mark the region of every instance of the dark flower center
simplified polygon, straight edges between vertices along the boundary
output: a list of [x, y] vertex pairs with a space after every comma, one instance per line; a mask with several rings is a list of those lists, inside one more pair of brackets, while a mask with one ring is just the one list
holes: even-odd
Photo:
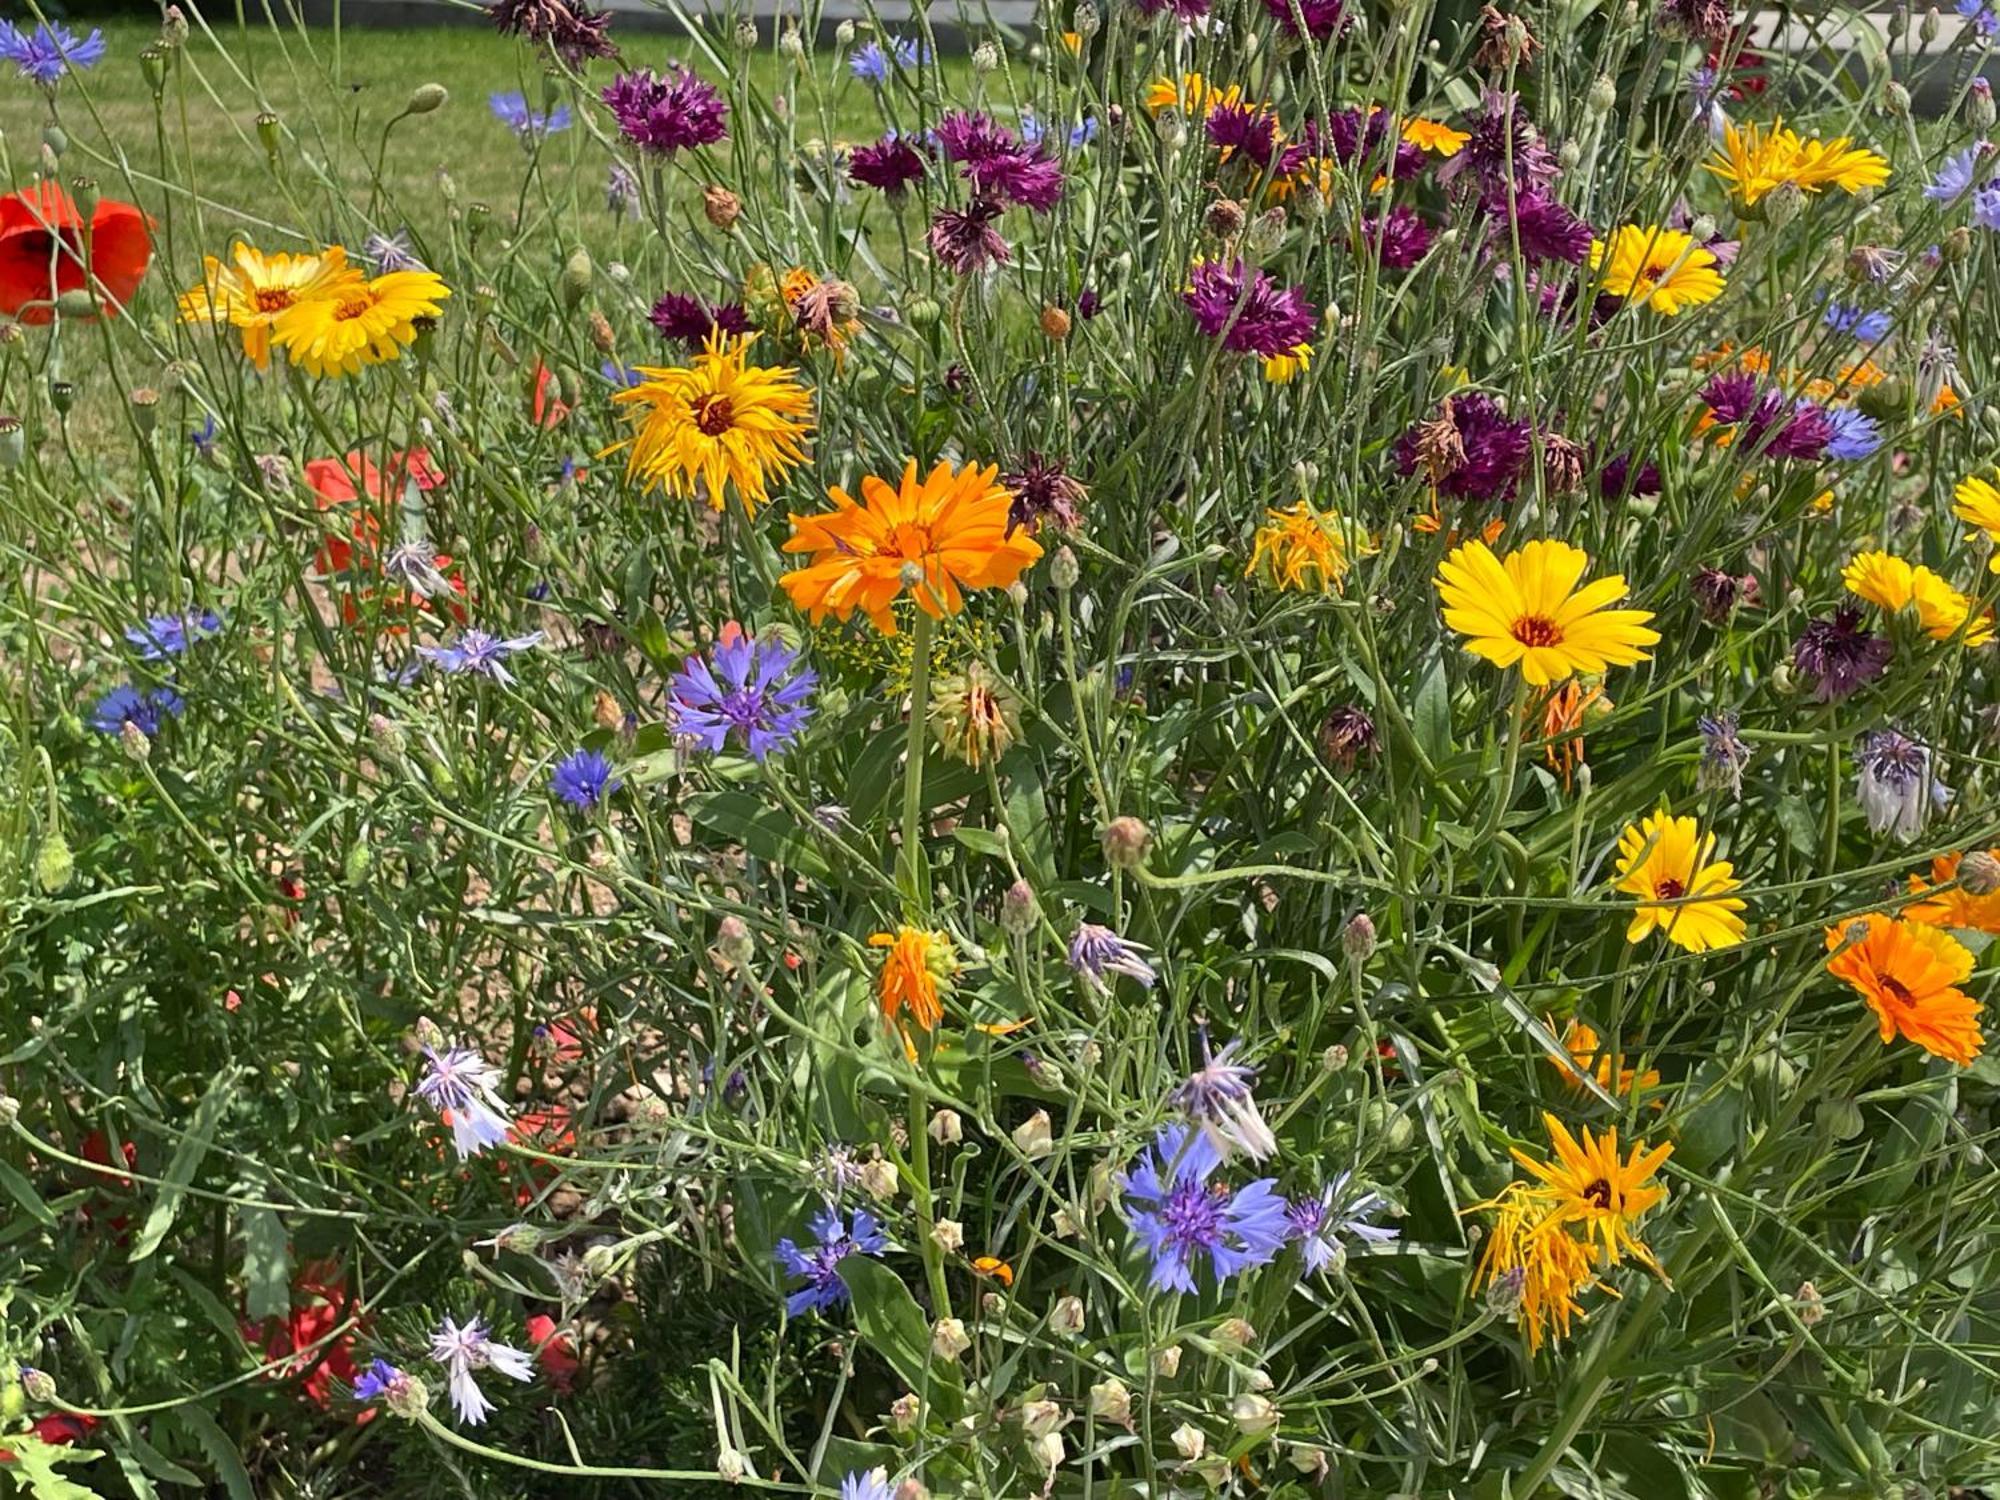
[[703, 434], [716, 438], [729, 431], [733, 424], [733, 407], [728, 397], [720, 395], [711, 395], [701, 399], [695, 409], [695, 424]]
[[1612, 1186], [1606, 1178], [1599, 1178], [1585, 1187], [1581, 1196], [1596, 1209], [1605, 1210], [1611, 1208], [1613, 1193]]
[[334, 310], [335, 320], [346, 321], [356, 319], [367, 313], [373, 307], [373, 300], [369, 298], [344, 299]]
[[265, 313], [273, 313], [285, 310], [292, 305], [295, 299], [290, 289], [279, 287], [257, 289], [254, 293], [253, 299], [257, 310]]
[[1896, 1000], [1905, 1005], [1914, 1004], [1914, 997], [1906, 986], [1894, 976], [1880, 976], [1878, 982], [1882, 988], [1890, 993]]
[[1665, 901], [1678, 899], [1686, 894], [1686, 887], [1679, 879], [1672, 877], [1663, 877], [1656, 882], [1655, 894], [1658, 899]]
[[1563, 636], [1561, 629], [1553, 620], [1539, 616], [1523, 616], [1512, 623], [1512, 634], [1516, 640], [1531, 648], [1550, 647], [1561, 643]]

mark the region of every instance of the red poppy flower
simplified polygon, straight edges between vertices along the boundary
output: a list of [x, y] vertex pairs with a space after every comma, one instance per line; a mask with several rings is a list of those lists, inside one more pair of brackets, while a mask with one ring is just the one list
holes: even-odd
[[53, 318], [55, 299], [64, 292], [83, 289], [94, 280], [104, 310], [114, 315], [129, 303], [147, 269], [152, 253], [148, 216], [132, 204], [106, 199], [98, 201], [87, 230], [75, 203], [58, 183], [44, 182], [29, 190], [0, 196], [0, 312], [28, 324], [46, 324]]
[[538, 427], [553, 428], [565, 420], [570, 413], [570, 408], [552, 388], [553, 375], [546, 365], [538, 361], [535, 368], [531, 403], [533, 420]]
[[353, 1313], [354, 1305], [345, 1278], [333, 1262], [308, 1262], [297, 1271], [293, 1286], [293, 1307], [285, 1319], [268, 1319], [261, 1330], [247, 1322], [244, 1326], [246, 1341], [259, 1342], [268, 1360], [281, 1361], [268, 1372], [271, 1379], [302, 1376], [301, 1394], [322, 1408], [328, 1406], [335, 1381], [351, 1386], [359, 1373], [353, 1358], [354, 1334], [352, 1330], [324, 1345], [320, 1344]]
[[559, 1330], [554, 1320], [546, 1314], [537, 1314], [527, 1319], [525, 1329], [537, 1361], [551, 1386], [561, 1393], [568, 1393], [573, 1389], [580, 1366], [575, 1344], [570, 1335]]

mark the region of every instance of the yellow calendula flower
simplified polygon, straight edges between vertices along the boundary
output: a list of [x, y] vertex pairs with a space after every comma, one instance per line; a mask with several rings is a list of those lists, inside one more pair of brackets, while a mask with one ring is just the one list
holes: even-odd
[[681, 498], [703, 493], [711, 509], [722, 510], [726, 490], [733, 488], [748, 515], [769, 499], [769, 487], [806, 459], [804, 441], [813, 429], [810, 389], [799, 383], [794, 368], [751, 365], [747, 357], [756, 335], [734, 340], [713, 330], [704, 351], [686, 368], [635, 367], [641, 383], [612, 396], [615, 403], [627, 407], [636, 431], [630, 439], [605, 450], [605, 454], [626, 450], [626, 475], [645, 489], [658, 488]]
[[1149, 113], [1156, 115], [1171, 107], [1190, 119], [1202, 119], [1216, 107], [1226, 104], [1233, 105], [1244, 102], [1244, 95], [1237, 84], [1220, 89], [1206, 80], [1200, 72], [1188, 71], [1181, 74], [1179, 80], [1164, 75], [1155, 79], [1147, 86], [1144, 102]]
[[1726, 285], [1714, 254], [1696, 243], [1686, 232], [1653, 226], [1626, 225], [1615, 230], [1610, 241], [1593, 240], [1590, 255], [1591, 268], [1602, 272], [1603, 291], [1632, 303], [1641, 302], [1667, 317], [1719, 298]]
[[1465, 542], [1444, 559], [1434, 581], [1442, 600], [1445, 625], [1467, 638], [1464, 649], [1504, 668], [1519, 664], [1526, 682], [1543, 687], [1579, 672], [1600, 673], [1611, 665], [1630, 665], [1648, 658], [1645, 649], [1661, 639], [1647, 624], [1652, 612], [1610, 608], [1627, 593], [1624, 578], [1617, 574], [1583, 584], [1590, 559], [1582, 550], [1560, 541], [1541, 539], [1500, 559], [1482, 542]]
[[1455, 129], [1444, 123], [1422, 118], [1414, 118], [1405, 123], [1402, 130], [1402, 139], [1438, 156], [1449, 158], [1458, 154], [1470, 139], [1470, 134]]
[[1553, 1161], [1539, 1161], [1518, 1147], [1511, 1152], [1517, 1162], [1539, 1181], [1538, 1193], [1551, 1203], [1553, 1224], [1575, 1226], [1594, 1257], [1615, 1265], [1628, 1255], [1657, 1272], [1658, 1265], [1636, 1232], [1636, 1221], [1666, 1198], [1666, 1190], [1651, 1179], [1672, 1154], [1672, 1144], [1651, 1148], [1634, 1141], [1627, 1156], [1621, 1156], [1615, 1127], [1598, 1136], [1585, 1126], [1578, 1140], [1552, 1113], [1542, 1116], [1554, 1151]]
[[405, 270], [341, 283], [324, 295], [297, 300], [277, 315], [270, 327], [270, 344], [284, 350], [292, 362], [313, 376], [356, 374], [365, 366], [398, 360], [403, 348], [415, 340], [420, 322], [438, 317], [451, 292], [436, 274], [427, 270]]
[[1859, 554], [1843, 569], [1843, 581], [1850, 592], [1891, 612], [1913, 607], [1925, 632], [1936, 640], [1948, 640], [1961, 636], [1967, 646], [1981, 645], [1992, 637], [1994, 628], [1990, 613], [1972, 618], [1973, 601], [1929, 568], [1878, 550]]
[[1715, 836], [1701, 834], [1695, 819], [1655, 813], [1621, 833], [1615, 890], [1640, 898], [1627, 931], [1627, 941], [1636, 944], [1656, 929], [1686, 950], [1698, 953], [1741, 943], [1745, 932], [1744, 902], [1729, 894], [1739, 887], [1730, 862], [1712, 860]]
[[[1983, 531], [1989, 540], [2000, 544], [2000, 489], [1987, 479], [1975, 475], [1958, 482], [1954, 490], [1954, 514], [1977, 530]], [[1988, 562], [1990, 571], [2000, 572], [2000, 551], [1996, 551]]]
[[1288, 384], [1310, 368], [1313, 352], [1311, 345], [1303, 343], [1295, 346], [1286, 353], [1268, 357], [1263, 362], [1263, 377], [1269, 384]]
[[260, 369], [268, 367], [272, 330], [279, 316], [301, 301], [339, 295], [363, 282], [362, 274], [347, 264], [344, 247], [332, 246], [316, 254], [267, 253], [240, 241], [232, 246], [228, 262], [205, 256], [203, 282], [182, 294], [178, 303], [181, 321], [231, 325], [239, 330], [245, 355]]
[[1805, 140], [1781, 125], [1774, 125], [1768, 136], [1755, 124], [1740, 127], [1726, 122], [1722, 141], [1704, 167], [1729, 185], [1739, 208], [1749, 209], [1780, 184], [1789, 184], [1811, 194], [1833, 185], [1850, 194], [1885, 183], [1890, 175], [1887, 160], [1866, 149], [1852, 147], [1849, 137], [1829, 141]]
[[[1327, 593], [1338, 588], [1350, 565], [1350, 538], [1345, 520], [1335, 511], [1319, 511], [1303, 500], [1286, 510], [1267, 510], [1267, 523], [1258, 529], [1245, 577], [1260, 575], [1279, 590]], [[1355, 550], [1366, 556], [1375, 550], [1365, 535], [1356, 532], [1352, 539]]]

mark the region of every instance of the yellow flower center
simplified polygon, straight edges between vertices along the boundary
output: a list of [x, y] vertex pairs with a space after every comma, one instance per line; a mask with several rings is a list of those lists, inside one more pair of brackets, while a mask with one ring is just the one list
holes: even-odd
[[292, 306], [295, 299], [291, 289], [281, 287], [257, 288], [252, 296], [256, 309], [263, 313], [274, 313], [282, 311]]
[[1531, 648], [1551, 647], [1560, 644], [1563, 639], [1562, 631], [1554, 621], [1543, 616], [1523, 616], [1512, 623], [1511, 632], [1514, 638], [1522, 644]]

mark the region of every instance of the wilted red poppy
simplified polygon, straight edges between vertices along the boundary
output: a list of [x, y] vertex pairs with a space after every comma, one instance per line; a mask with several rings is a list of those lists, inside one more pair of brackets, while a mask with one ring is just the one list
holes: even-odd
[[328, 1406], [335, 1381], [351, 1386], [359, 1373], [353, 1359], [354, 1331], [332, 1336], [356, 1309], [344, 1276], [330, 1260], [301, 1265], [293, 1282], [293, 1305], [287, 1317], [267, 1319], [262, 1327], [245, 1322], [245, 1341], [260, 1345], [273, 1366], [267, 1373], [270, 1379], [299, 1378], [301, 1394], [317, 1405]]
[[64, 292], [83, 289], [94, 280], [101, 307], [113, 314], [130, 302], [148, 267], [152, 252], [148, 216], [134, 205], [104, 198], [97, 203], [87, 229], [75, 203], [57, 183], [45, 181], [26, 191], [0, 196], [0, 312], [30, 324], [46, 324], [53, 318], [55, 299]]
[[570, 407], [561, 398], [554, 386], [553, 375], [546, 365], [538, 361], [534, 371], [531, 405], [533, 420], [538, 427], [553, 428], [565, 420], [570, 412]]

